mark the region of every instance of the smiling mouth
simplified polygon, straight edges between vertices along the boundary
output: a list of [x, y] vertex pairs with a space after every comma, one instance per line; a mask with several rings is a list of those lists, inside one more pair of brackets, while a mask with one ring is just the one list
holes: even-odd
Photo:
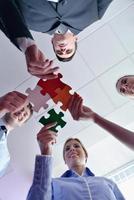
[[71, 157], [78, 156], [78, 154], [74, 153], [73, 153], [69, 156]]

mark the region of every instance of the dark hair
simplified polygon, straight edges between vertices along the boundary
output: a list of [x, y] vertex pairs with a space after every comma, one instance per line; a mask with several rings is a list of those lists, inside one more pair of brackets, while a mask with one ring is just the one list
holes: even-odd
[[116, 87], [117, 91], [121, 94], [122, 94], [124, 93], [120, 91], [117, 87], [121, 79], [123, 79], [127, 77], [134, 77], [134, 75], [126, 75], [121, 77], [117, 80], [116, 85]]
[[[58, 60], [64, 62], [66, 62], [71, 61], [75, 54], [77, 49], [77, 42], [75, 40], [75, 50], [73, 54], [71, 56], [67, 58], [63, 58], [58, 55], [55, 53], [55, 54]], [[54, 45], [53, 48], [54, 52], [55, 52]], [[53, 43], [52, 42], [52, 44], [53, 44]]]
[[65, 155], [64, 157], [65, 151], [65, 147], [68, 142], [72, 140], [76, 140], [79, 144], [80, 142], [80, 144], [82, 147], [85, 153], [86, 159], [86, 161], [87, 163], [88, 153], [86, 149], [82, 143], [78, 138], [69, 138], [65, 141], [63, 149], [63, 158], [65, 161]]

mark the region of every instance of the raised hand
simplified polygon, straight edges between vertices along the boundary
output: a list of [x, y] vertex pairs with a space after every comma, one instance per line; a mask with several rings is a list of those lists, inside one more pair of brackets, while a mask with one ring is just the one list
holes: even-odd
[[2, 112], [4, 114], [8, 112], [14, 112], [21, 109], [27, 102], [28, 104], [27, 96], [21, 93], [16, 91], [12, 91], [1, 97], [0, 98], [0, 112]]
[[45, 126], [41, 129], [37, 135], [37, 140], [39, 144], [40, 150], [42, 155], [51, 155], [52, 153], [52, 147], [56, 142], [57, 133], [53, 131], [50, 130], [50, 128], [56, 125], [56, 123], [52, 123], [50, 124], [49, 124]]
[[76, 93], [75, 92], [71, 99], [69, 103], [69, 107], [68, 108], [74, 120], [87, 120], [92, 119], [93, 121], [94, 117], [94, 113], [91, 109], [86, 106], [83, 105], [83, 99]]
[[33, 46], [28, 47], [25, 53], [26, 60], [27, 66], [28, 71], [30, 74], [42, 79], [52, 79], [57, 78], [57, 75], [55, 73], [58, 71], [59, 67], [53, 67], [53, 61], [51, 60], [46, 59], [44, 55], [38, 48], [36, 45], [31, 45]]

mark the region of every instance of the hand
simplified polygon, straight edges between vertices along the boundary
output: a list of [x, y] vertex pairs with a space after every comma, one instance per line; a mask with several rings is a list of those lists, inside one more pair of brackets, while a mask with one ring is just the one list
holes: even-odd
[[33, 46], [28, 47], [25, 53], [26, 60], [28, 71], [30, 74], [42, 79], [52, 79], [57, 78], [57, 75], [55, 74], [54, 73], [58, 71], [59, 67], [52, 67], [53, 63], [52, 59], [51, 61], [45, 58], [44, 54], [38, 49], [36, 45], [31, 45]]
[[87, 120], [91, 119], [94, 120], [95, 113], [89, 108], [88, 107], [83, 105], [83, 99], [76, 93], [75, 92], [71, 99], [69, 103], [69, 104], [68, 108], [74, 120]]
[[37, 139], [39, 144], [40, 150], [42, 155], [51, 155], [52, 153], [52, 147], [56, 142], [57, 133], [53, 131], [50, 130], [50, 128], [56, 125], [56, 123], [52, 123], [50, 124], [49, 124], [42, 128], [38, 134], [37, 135]]
[[8, 112], [14, 112], [18, 110], [22, 109], [25, 104], [28, 103], [27, 96], [21, 93], [16, 91], [12, 91], [1, 97], [0, 98], [0, 112], [4, 112], [3, 114], [7, 113]]

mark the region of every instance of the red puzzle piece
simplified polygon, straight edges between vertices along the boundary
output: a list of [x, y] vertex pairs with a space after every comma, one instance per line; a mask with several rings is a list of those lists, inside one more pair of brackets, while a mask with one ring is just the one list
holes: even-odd
[[63, 75], [59, 73], [58, 76], [58, 78], [44, 81], [43, 79], [40, 79], [38, 83], [36, 84], [42, 88], [41, 93], [42, 95], [46, 95], [47, 92], [51, 97], [52, 98], [53, 98], [57, 95], [56, 90], [56, 89], [60, 88], [58, 89], [62, 89], [67, 86], [68, 86], [68, 89], [69, 87], [71, 91], [72, 88], [60, 80], [63, 76], [61, 76]]
[[71, 91], [70, 86], [66, 85], [63, 89], [58, 88], [58, 90], [57, 88], [55, 92], [58, 94], [53, 98], [53, 100], [57, 105], [58, 102], [62, 102], [62, 106], [60, 108], [65, 111], [67, 110], [69, 101], [72, 96], [73, 95], [69, 93], [70, 89]]

